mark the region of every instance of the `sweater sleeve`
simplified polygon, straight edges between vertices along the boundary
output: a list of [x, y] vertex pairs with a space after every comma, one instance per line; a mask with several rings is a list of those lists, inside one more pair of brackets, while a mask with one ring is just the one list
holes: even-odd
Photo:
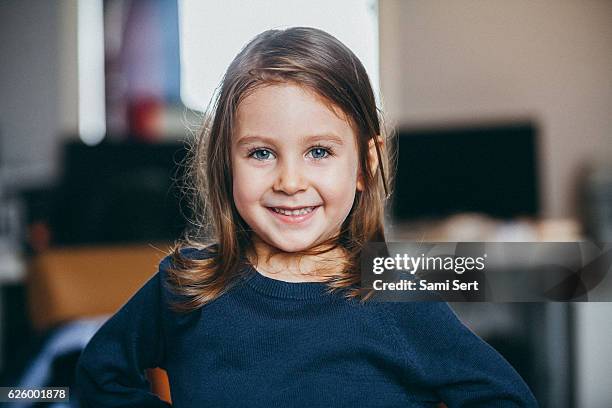
[[538, 405], [532, 393], [521, 377], [501, 355], [464, 325], [458, 318], [446, 302], [402, 302], [400, 303], [383, 303], [393, 322], [392, 329], [405, 347], [405, 361], [408, 375], [423, 385], [432, 388], [449, 408], [464, 407], [476, 408], [481, 407], [513, 408], [518, 407], [537, 407]]
[[130, 300], [97, 331], [86, 347], [78, 360], [76, 374], [77, 390], [82, 404], [86, 407], [106, 408], [115, 407], [136, 407], [159, 408], [172, 406], [150, 392], [150, 386], [145, 376], [145, 369], [162, 365], [164, 345], [162, 330], [161, 278], [159, 270]]

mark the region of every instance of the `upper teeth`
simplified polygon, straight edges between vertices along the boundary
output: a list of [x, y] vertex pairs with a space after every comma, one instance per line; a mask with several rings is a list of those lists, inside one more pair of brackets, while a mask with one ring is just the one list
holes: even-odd
[[284, 215], [293, 215], [291, 216], [303, 215], [311, 212], [316, 207], [307, 207], [303, 208], [294, 210], [287, 210], [279, 208], [273, 208], [274, 212], [280, 213]]

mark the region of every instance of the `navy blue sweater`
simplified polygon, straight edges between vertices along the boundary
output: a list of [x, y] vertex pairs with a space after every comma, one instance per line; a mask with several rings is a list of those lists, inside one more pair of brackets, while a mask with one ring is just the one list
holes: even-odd
[[[150, 392], [144, 373], [145, 368], [160, 367], [168, 371], [174, 407], [260, 407], [293, 406], [322, 407], [431, 407], [441, 400], [449, 407], [536, 407], [537, 403], [527, 386], [516, 372], [500, 355], [462, 324], [445, 302], [360, 302], [346, 300], [339, 294], [327, 294], [323, 283], [290, 283], [263, 276], [250, 266], [244, 278], [226, 294], [197, 310], [186, 314], [178, 314], [168, 309], [168, 301], [175, 298], [166, 287], [164, 278], [171, 259], [165, 258], [156, 274], [111, 318], [99, 330], [86, 347], [77, 365], [77, 386], [83, 402], [90, 407], [169, 407]], [[204, 251], [192, 251], [193, 256], [206, 257]]]

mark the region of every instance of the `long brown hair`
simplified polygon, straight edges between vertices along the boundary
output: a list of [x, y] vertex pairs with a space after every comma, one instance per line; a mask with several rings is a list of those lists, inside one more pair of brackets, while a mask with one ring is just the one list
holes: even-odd
[[[228, 67], [220, 86], [207, 110], [202, 128], [190, 145], [185, 182], [186, 191], [191, 194], [193, 219], [183, 238], [175, 243], [172, 249], [167, 281], [173, 291], [185, 299], [172, 305], [176, 311], [190, 311], [200, 307], [222, 295], [238, 278], [243, 268], [247, 251], [251, 249], [251, 230], [239, 214], [234, 204], [232, 190], [231, 142], [238, 108], [244, 98], [259, 87], [276, 83], [293, 83], [312, 91], [343, 113], [357, 135], [359, 170], [363, 178], [364, 191], [357, 191], [352, 209], [343, 224], [339, 235], [314, 248], [296, 253], [297, 256], [319, 254], [341, 246], [347, 255], [341, 262], [342, 272], [325, 281], [330, 291], [344, 290], [346, 297], [366, 299], [358, 285], [361, 279], [358, 265], [361, 249], [367, 241], [385, 242], [384, 215], [385, 204], [391, 193], [393, 146], [382, 124], [382, 113], [376, 106], [374, 94], [367, 74], [359, 59], [343, 44], [333, 36], [319, 29], [304, 27], [295, 27], [283, 30], [268, 30], [258, 35], [241, 50]], [[372, 139], [375, 143], [378, 165], [378, 169], [369, 169], [368, 145]], [[202, 259], [185, 254], [187, 248], [206, 249], [209, 255]]]

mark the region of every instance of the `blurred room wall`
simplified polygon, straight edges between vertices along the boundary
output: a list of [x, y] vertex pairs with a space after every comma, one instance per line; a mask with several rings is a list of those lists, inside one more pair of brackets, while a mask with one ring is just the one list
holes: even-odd
[[61, 46], [59, 39], [60, 26], [58, 22], [60, 11], [53, 2], [18, 1], [3, 1], [0, 8], [0, 53], [2, 60], [0, 67], [0, 95], [0, 139], [3, 143], [0, 147], [0, 162], [3, 168], [3, 179], [20, 178], [23, 182], [46, 177], [55, 171], [54, 155], [56, 146], [55, 138], [59, 128], [60, 115], [58, 102], [60, 89], [57, 79], [60, 73], [59, 63]]
[[547, 217], [565, 217], [575, 215], [573, 178], [579, 165], [603, 150], [612, 155], [612, 76], [612, 2], [597, 0], [584, 2], [579, 0], [511, 1], [500, 0], [482, 1], [464, 0], [448, 1], [380, 0], [381, 85], [387, 111], [398, 125], [432, 125], [530, 118], [538, 123], [542, 139], [541, 182], [543, 215]]
[[[380, 0], [380, 25], [381, 85], [384, 107], [391, 121], [400, 126], [427, 126], [500, 120], [531, 119], [538, 125], [541, 137], [540, 162], [543, 217], [575, 217], [575, 179], [580, 166], [593, 160], [612, 160], [612, 2], [600, 0], [587, 1], [571, 0], [516, 1], [494, 0], [483, 1], [463, 0], [444, 1]], [[612, 348], [611, 303], [575, 303], [577, 407], [608, 407], [612, 381], [609, 364]]]
[[57, 176], [59, 147], [62, 138], [68, 135], [76, 135], [78, 122], [77, 75], [77, 0], [38, 1], [34, 0], [4, 0], [0, 4], [0, 53], [2, 60], [0, 67], [0, 140], [0, 164], [3, 169], [2, 177], [6, 185], [15, 185], [21, 188], [49, 183]]
[[576, 303], [575, 308], [576, 317], [574, 326], [576, 338], [576, 354], [575, 359], [576, 373], [577, 407], [593, 408], [609, 406], [612, 393], [612, 377], [610, 373], [611, 367], [610, 362], [612, 354], [612, 325], [610, 317], [612, 313], [612, 303]]

